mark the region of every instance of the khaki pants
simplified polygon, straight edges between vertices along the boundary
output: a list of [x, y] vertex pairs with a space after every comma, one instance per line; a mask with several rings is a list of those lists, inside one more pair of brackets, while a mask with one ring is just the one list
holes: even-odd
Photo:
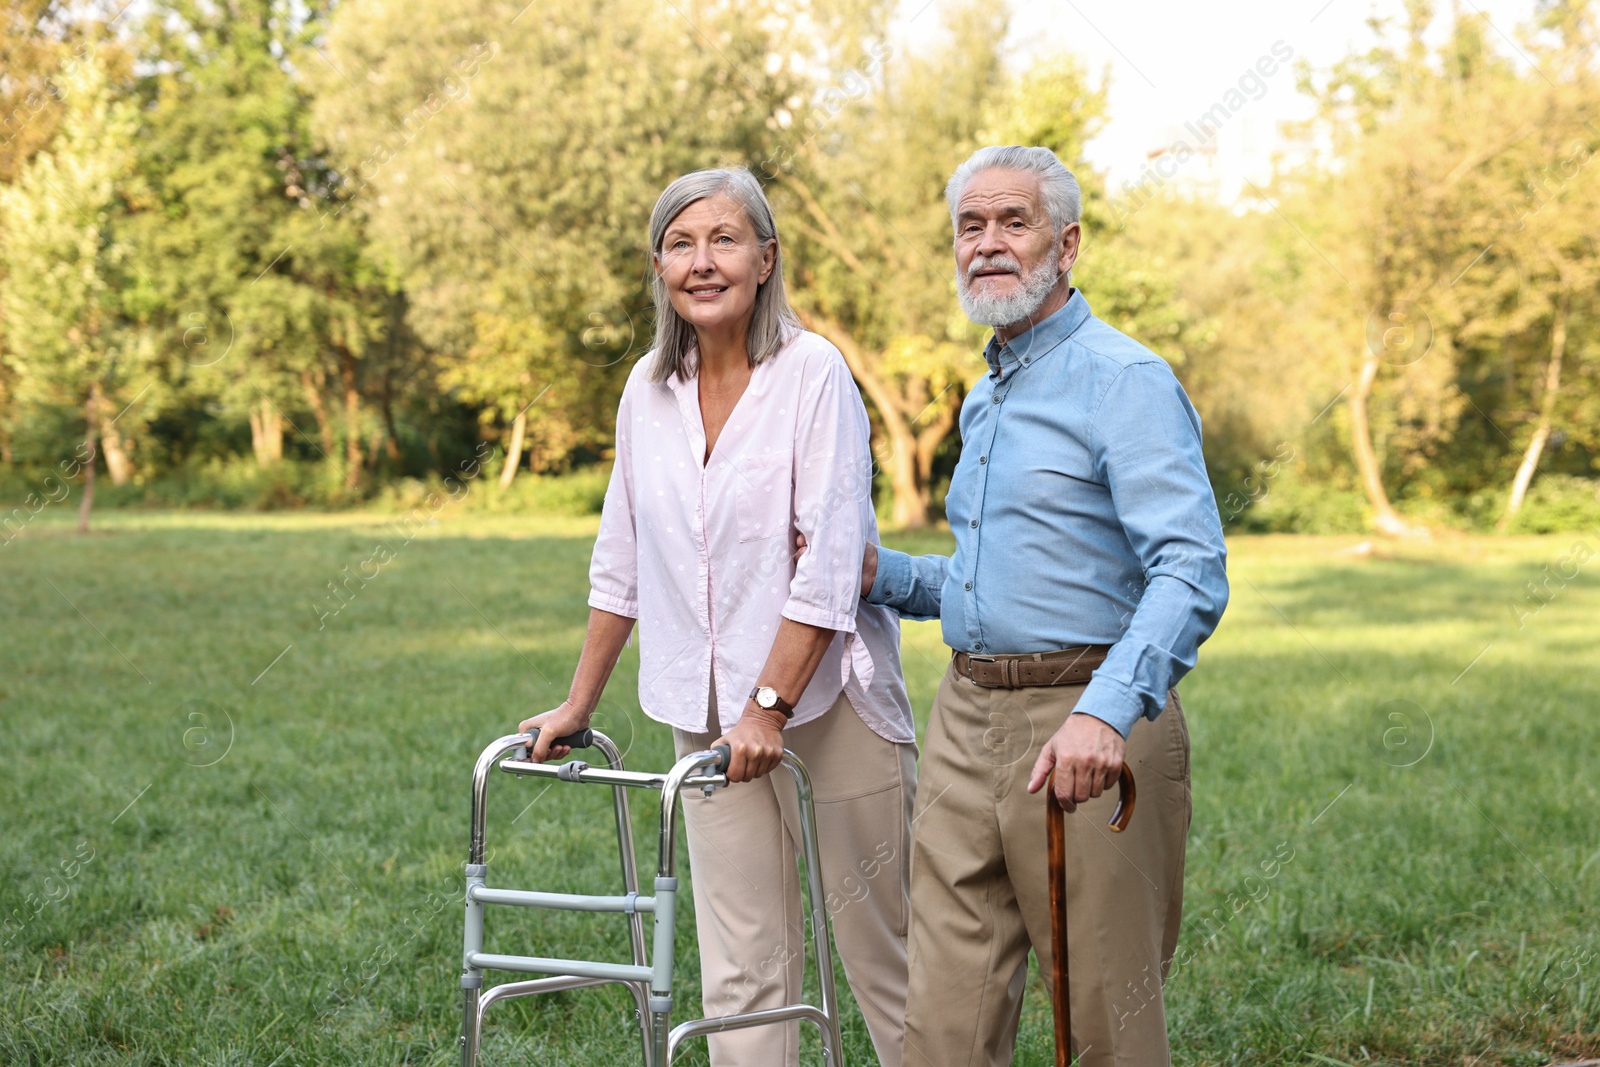
[[[823, 881], [838, 954], [883, 1067], [900, 1067], [907, 974], [906, 946], [911, 812], [916, 792], [916, 746], [892, 743], [872, 732], [843, 696], [820, 718], [785, 731], [785, 745], [803, 761], [812, 780]], [[761, 779], [718, 790], [709, 798], [690, 790], [683, 794], [701, 965], [704, 1013], [708, 1017], [780, 1006], [801, 1000], [806, 922], [796, 863], [802, 841], [794, 779], [782, 767]], [[798, 1063], [799, 1025], [791, 1021], [709, 1036], [713, 1067], [793, 1067]], [[678, 756], [708, 747], [720, 735], [714, 694], [708, 733], [673, 732]]]
[[[1004, 1067], [1012, 1062], [1031, 944], [1048, 982], [1051, 968], [1044, 792], [1026, 794], [1027, 781], [1042, 746], [1064, 721], [1085, 689], [1083, 685], [1005, 690], [982, 687], [948, 669], [933, 707], [922, 765], [913, 854], [905, 1063], [910, 1067]], [[1106, 827], [1117, 790], [1084, 805], [1065, 819], [1073, 1044], [1085, 1067], [1160, 1067], [1171, 1064], [1161, 988], [1179, 933], [1186, 835], [1191, 815], [1188, 732], [1175, 690], [1156, 721], [1140, 720], [1131, 732], [1126, 756], [1137, 782], [1137, 807], [1127, 832], [1114, 836]]]

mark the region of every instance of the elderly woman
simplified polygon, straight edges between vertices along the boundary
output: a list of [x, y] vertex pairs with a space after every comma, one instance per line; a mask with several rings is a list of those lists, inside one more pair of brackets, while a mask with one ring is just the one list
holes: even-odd
[[[865, 544], [876, 541], [867, 413], [836, 347], [801, 327], [785, 296], [779, 240], [770, 206], [749, 170], [696, 171], [670, 184], [649, 219], [657, 326], [654, 349], [630, 373], [617, 414], [615, 460], [591, 563], [588, 632], [567, 701], [520, 726], [542, 730], [533, 758], [565, 755], [549, 741], [586, 726], [637, 618], [640, 631], [639, 700], [645, 714], [672, 727], [678, 755], [720, 744], [730, 745], [729, 787], [708, 797], [689, 792], [684, 807], [696, 907], [705, 1012], [710, 1016], [774, 1007], [801, 999], [804, 927], [796, 860], [800, 834], [794, 785], [787, 775], [771, 775], [787, 746], [804, 761], [813, 780], [823, 872], [841, 959], [883, 1066], [900, 1067], [906, 986], [907, 868], [916, 756], [911, 715], [899, 662], [897, 618], [858, 596]], [[771, 1067], [798, 1062], [798, 1025], [792, 1022], [713, 1035], [709, 1044], [714, 1067]], [[808, 547], [796, 559], [797, 534]]]

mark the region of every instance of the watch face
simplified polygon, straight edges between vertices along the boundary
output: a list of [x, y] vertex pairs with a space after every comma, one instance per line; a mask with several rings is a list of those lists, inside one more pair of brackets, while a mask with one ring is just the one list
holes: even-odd
[[756, 701], [759, 707], [770, 709], [776, 705], [778, 697], [776, 690], [770, 687], [761, 687], [757, 689], [756, 697]]

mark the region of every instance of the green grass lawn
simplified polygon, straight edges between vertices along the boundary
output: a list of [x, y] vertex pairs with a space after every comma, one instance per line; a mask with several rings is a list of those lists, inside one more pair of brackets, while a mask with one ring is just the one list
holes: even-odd
[[[446, 1065], [457, 1059], [461, 863], [465, 860], [469, 768], [481, 746], [562, 697], [581, 642], [591, 521], [477, 518], [447, 512], [411, 541], [376, 517], [108, 513], [86, 539], [47, 514], [0, 552], [0, 826], [0, 1064]], [[1574, 541], [1600, 554], [1599, 534], [1504, 540], [1460, 540], [1345, 555], [1352, 539], [1246, 538], [1232, 544], [1233, 604], [1184, 691], [1193, 737], [1195, 817], [1189, 845], [1184, 940], [1167, 995], [1178, 1064], [1540, 1064], [1600, 1056], [1599, 559], [1576, 567]], [[616, 879], [606, 791], [496, 777], [489, 816], [495, 885], [609, 891]], [[491, 1015], [486, 1064], [633, 1063], [631, 1003], [618, 991], [583, 991], [511, 1003]], [[501, 951], [603, 956], [626, 951], [620, 927], [606, 918], [491, 913], [491, 945]], [[670, 733], [638, 713], [634, 651], [618, 669], [597, 724], [626, 746], [631, 767], [663, 770], [671, 761]], [[905, 663], [914, 704], [924, 719], [945, 657], [935, 625], [907, 623]], [[1035, 981], [1017, 1062], [1049, 1062], [1048, 1010]], [[681, 1019], [698, 1007], [691, 926], [681, 926]], [[864, 1027], [852, 1015], [846, 1038], [851, 1063], [872, 1062]], [[339, 611], [327, 585], [365, 574]], [[932, 551], [947, 541], [932, 534], [890, 542]], [[1548, 603], [1531, 614], [1529, 579]]]

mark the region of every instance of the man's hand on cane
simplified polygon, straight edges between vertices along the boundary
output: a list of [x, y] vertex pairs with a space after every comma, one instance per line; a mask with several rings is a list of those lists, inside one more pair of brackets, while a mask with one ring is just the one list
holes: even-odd
[[1069, 813], [1075, 811], [1076, 805], [1099, 796], [1117, 783], [1125, 758], [1126, 742], [1115, 728], [1087, 713], [1074, 713], [1045, 744], [1032, 771], [1028, 786], [1029, 794], [1039, 791], [1049, 779], [1052, 769], [1055, 773], [1054, 791], [1063, 809]]

